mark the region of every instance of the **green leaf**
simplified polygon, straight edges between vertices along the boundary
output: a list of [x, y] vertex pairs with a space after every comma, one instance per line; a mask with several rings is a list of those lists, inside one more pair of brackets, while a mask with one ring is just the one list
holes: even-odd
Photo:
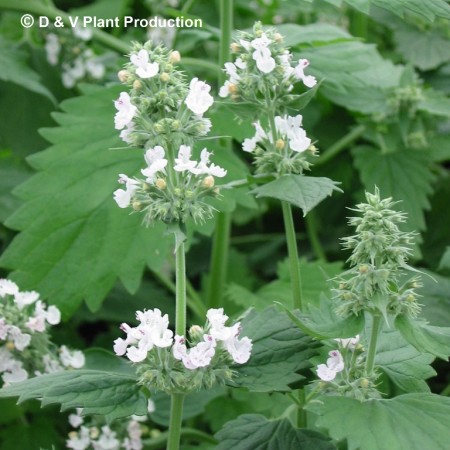
[[387, 400], [371, 400], [363, 402], [352, 398], [331, 396], [320, 398], [320, 402], [310, 403], [308, 409], [319, 415], [316, 425], [320, 428], [325, 428], [333, 439], [340, 440], [346, 439], [348, 446], [348, 450], [392, 450], [397, 449], [420, 450], [428, 449], [439, 450], [448, 450], [448, 418], [450, 414], [450, 398], [429, 394], [406, 394]]
[[215, 436], [219, 442], [216, 448], [218, 450], [301, 450], [331, 450], [336, 448], [327, 437], [316, 431], [294, 428], [288, 419], [274, 420], [267, 420], [264, 416], [256, 414], [245, 414], [232, 421], [228, 422]]
[[447, 247], [440, 261], [438, 270], [441, 271], [449, 272], [450, 270], [450, 246], [448, 247]]
[[345, 2], [351, 6], [359, 11], [368, 15], [370, 10], [370, 0], [344, 0]]
[[9, 386], [0, 390], [0, 397], [19, 397], [19, 403], [32, 399], [40, 399], [42, 406], [60, 403], [62, 411], [79, 407], [83, 408], [83, 415], [104, 415], [108, 422], [135, 414], [144, 416], [147, 412], [147, 400], [137, 384], [134, 373], [126, 373], [122, 370], [117, 371], [80, 369], [47, 374], [18, 383]]
[[450, 327], [442, 327], [430, 326], [424, 321], [413, 320], [404, 315], [399, 315], [395, 321], [395, 325], [405, 339], [416, 348], [420, 351], [429, 353], [438, 357], [447, 361], [450, 354]]
[[330, 196], [334, 191], [343, 192], [337, 186], [338, 183], [324, 177], [311, 177], [300, 175], [285, 175], [275, 180], [252, 190], [251, 193], [255, 194], [257, 198], [264, 197], [274, 198], [282, 201], [286, 201], [302, 209], [304, 216], [318, 204], [328, 196]]
[[232, 384], [239, 387], [245, 387], [254, 392], [291, 391], [290, 384], [306, 381], [304, 375], [305, 371], [312, 366], [308, 359], [317, 353], [316, 348], [319, 344], [312, 341], [310, 337], [304, 334], [293, 324], [285, 313], [279, 311], [273, 306], [260, 313], [252, 310], [244, 317], [241, 323], [242, 329], [242, 336], [247, 336], [253, 340], [253, 346], [251, 358], [246, 364], [232, 367], [239, 375]]
[[422, 70], [428, 70], [433, 69], [450, 60], [450, 41], [435, 29], [424, 30], [413, 26], [404, 22], [399, 22], [395, 28], [394, 33], [394, 39], [397, 45], [397, 49], [402, 55], [405, 61]]
[[420, 352], [406, 342], [399, 332], [395, 330], [384, 330], [379, 336], [377, 343], [377, 350], [375, 360], [375, 364], [380, 367], [399, 388], [405, 392], [430, 392], [429, 388], [425, 380], [436, 375], [436, 373], [430, 365], [434, 359], [432, 355]]
[[54, 103], [57, 102], [52, 94], [40, 81], [39, 75], [26, 64], [27, 54], [18, 48], [16, 43], [8, 41], [0, 37], [0, 66], [2, 69], [0, 72], [0, 80], [10, 82], [19, 85], [28, 90], [44, 96], [46, 97]]
[[61, 104], [64, 114], [57, 114], [56, 119], [63, 126], [43, 130], [43, 134], [53, 145], [46, 150], [31, 157], [29, 161], [38, 172], [16, 190], [17, 195], [25, 202], [5, 224], [13, 229], [21, 231], [3, 255], [0, 262], [3, 267], [14, 270], [11, 277], [15, 279], [23, 289], [34, 289], [61, 309], [64, 318], [70, 317], [84, 299], [91, 310], [97, 310], [118, 277], [130, 292], [135, 292], [139, 286], [142, 274], [147, 264], [154, 270], [159, 270], [172, 244], [171, 240], [163, 236], [165, 228], [161, 223], [149, 228], [142, 227], [140, 215], [130, 215], [128, 211], [118, 208], [112, 197], [112, 192], [118, 188], [117, 179], [119, 172], [132, 176], [139, 173], [143, 163], [141, 151], [131, 149], [111, 150], [123, 146], [113, 126], [114, 109], [112, 99], [116, 98], [122, 88], [116, 86], [107, 88], [85, 86], [83, 96], [67, 100]]
[[287, 47], [291, 47], [304, 44], [309, 44], [347, 39], [354, 39], [348, 32], [341, 28], [331, 24], [323, 23], [317, 23], [306, 25], [299, 25], [291, 23], [278, 25], [277, 29], [284, 38], [284, 43]]
[[425, 98], [417, 104], [417, 110], [428, 112], [429, 114], [447, 117], [450, 117], [450, 98], [446, 97], [440, 92], [430, 90], [426, 90], [424, 93]]
[[11, 191], [19, 184], [24, 181], [30, 176], [32, 172], [28, 166], [20, 159], [13, 156], [11, 152], [4, 150], [0, 150], [0, 222], [4, 222], [9, 215], [18, 207], [20, 203], [17, 198], [12, 195]]
[[402, 200], [398, 208], [409, 214], [405, 228], [414, 231], [425, 229], [424, 211], [430, 208], [428, 197], [433, 191], [432, 183], [435, 177], [432, 171], [429, 155], [424, 152], [409, 150], [402, 150], [384, 154], [374, 148], [367, 146], [360, 146], [353, 151], [355, 165], [360, 172], [360, 176], [365, 187], [369, 191], [373, 190], [374, 186], [378, 186], [383, 197], [391, 197], [395, 200]]

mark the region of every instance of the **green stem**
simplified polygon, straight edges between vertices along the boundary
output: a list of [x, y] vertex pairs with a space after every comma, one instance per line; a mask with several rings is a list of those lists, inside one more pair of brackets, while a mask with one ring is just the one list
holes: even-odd
[[312, 247], [315, 254], [316, 258], [325, 262], [326, 262], [326, 255], [319, 238], [317, 230], [317, 224], [315, 211], [311, 211], [305, 216], [306, 228], [307, 234]]
[[377, 342], [380, 329], [382, 321], [381, 315], [377, 314], [373, 314], [372, 328], [369, 346], [367, 354], [365, 373], [366, 373], [366, 376], [371, 376], [373, 372], [376, 353]]
[[[215, 231], [213, 239], [210, 272], [210, 277], [207, 294], [207, 305], [211, 308], [216, 308], [220, 306], [227, 278], [228, 258], [228, 252], [230, 243], [231, 217], [231, 213], [218, 213], [216, 219]], [[233, 0], [220, 0], [220, 22], [221, 32], [219, 52], [219, 67], [222, 68], [226, 62], [230, 60], [230, 49], [231, 35], [233, 27]], [[224, 82], [226, 75], [222, 70], [218, 77], [220, 85]], [[227, 139], [226, 146], [229, 151], [232, 151], [231, 145], [231, 141]]]
[[320, 165], [326, 163], [335, 157], [339, 154], [352, 143], [356, 140], [363, 134], [366, 129], [365, 125], [359, 125], [352, 130], [332, 145], [327, 151], [323, 153], [315, 164], [316, 165]]
[[176, 334], [183, 336], [185, 335], [186, 327], [186, 277], [185, 254], [185, 250], [184, 243], [180, 243], [176, 251], [176, 324], [175, 328]]
[[167, 450], [178, 450], [179, 448], [181, 432], [182, 417], [184, 398], [184, 394], [172, 394], [171, 399], [171, 409], [170, 416], [169, 433], [167, 445]]
[[[190, 428], [181, 428], [181, 436], [196, 441], [200, 442], [204, 442], [213, 444], [217, 444], [217, 441], [213, 437], [206, 433]], [[151, 439], [145, 440], [143, 442], [145, 450], [159, 450], [167, 441], [169, 436], [169, 432], [163, 432], [156, 437]]]
[[302, 304], [301, 281], [297, 243], [292, 212], [291, 205], [285, 201], [281, 202], [282, 207], [288, 251], [290, 269], [293, 293], [293, 305], [294, 309], [302, 310]]

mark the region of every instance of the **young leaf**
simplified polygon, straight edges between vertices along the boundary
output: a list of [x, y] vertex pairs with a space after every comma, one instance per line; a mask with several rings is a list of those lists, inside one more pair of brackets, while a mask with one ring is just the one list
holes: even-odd
[[128, 149], [116, 150], [110, 149], [123, 146], [113, 125], [114, 109], [112, 99], [117, 98], [121, 88], [116, 86], [108, 88], [85, 86], [83, 96], [64, 101], [61, 106], [65, 113], [55, 117], [62, 125], [58, 128], [44, 130], [43, 134], [53, 145], [46, 150], [31, 157], [30, 162], [39, 172], [18, 188], [17, 193], [25, 202], [7, 222], [7, 226], [21, 231], [1, 258], [1, 266], [14, 270], [12, 277], [25, 289], [34, 289], [61, 309], [63, 317], [67, 318], [75, 311], [84, 298], [91, 311], [98, 309], [107, 293], [119, 278], [130, 292], [137, 291], [145, 265], [157, 271], [163, 263], [172, 241], [163, 237], [165, 228], [162, 224], [149, 228], [142, 227], [141, 218], [117, 207], [112, 197], [113, 191], [119, 187], [117, 180], [119, 173], [138, 174], [143, 164], [141, 151]]
[[450, 353], [450, 327], [438, 327], [428, 325], [426, 321], [413, 320], [405, 315], [399, 315], [395, 321], [395, 325], [405, 339], [421, 352], [426, 352], [435, 355], [444, 360], [448, 360]]
[[301, 449], [314, 450], [332, 450], [336, 448], [327, 437], [317, 431], [294, 428], [288, 419], [274, 420], [268, 420], [264, 416], [256, 414], [245, 414], [232, 421], [228, 422], [215, 436], [220, 441], [215, 450], [297, 450]]
[[312, 177], [300, 175], [285, 175], [277, 179], [250, 191], [258, 197], [269, 197], [288, 202], [302, 209], [304, 216], [318, 204], [328, 196], [330, 196], [334, 191], [343, 192], [337, 186], [338, 183], [324, 177]]
[[332, 438], [338, 440], [347, 439], [348, 450], [366, 450], [397, 449], [420, 450], [428, 449], [439, 450], [448, 450], [448, 418], [450, 414], [450, 398], [431, 394], [422, 394], [406, 394], [387, 400], [370, 400], [362, 402], [354, 398], [332, 396], [320, 398], [320, 401], [308, 404], [308, 409], [319, 415], [316, 426], [327, 429]]
[[432, 183], [435, 177], [431, 169], [431, 162], [428, 155], [424, 152], [409, 150], [401, 150], [389, 153], [382, 153], [371, 147], [366, 146], [356, 148], [353, 152], [356, 166], [366, 189], [373, 190], [374, 186], [378, 186], [383, 197], [391, 197], [402, 200], [399, 208], [408, 214], [408, 220], [404, 227], [410, 230], [421, 230], [425, 229], [424, 211], [430, 207], [428, 197], [433, 191]]
[[251, 310], [241, 322], [242, 330], [241, 335], [250, 337], [254, 343], [250, 360], [246, 364], [232, 367], [239, 375], [233, 382], [233, 386], [244, 387], [254, 392], [291, 391], [290, 384], [305, 381], [304, 371], [312, 366], [308, 359], [318, 353], [316, 349], [319, 344], [300, 331], [284, 312], [279, 311], [273, 306], [260, 313]]

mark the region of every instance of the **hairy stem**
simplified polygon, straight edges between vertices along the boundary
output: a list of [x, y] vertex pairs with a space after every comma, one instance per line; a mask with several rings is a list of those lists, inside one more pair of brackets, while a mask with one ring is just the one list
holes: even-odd
[[[218, 213], [216, 219], [216, 226], [213, 238], [212, 251], [210, 269], [210, 278], [207, 293], [207, 303], [208, 307], [216, 308], [221, 305], [224, 290], [227, 279], [228, 255], [228, 251], [230, 243], [231, 217], [231, 213]], [[221, 32], [219, 52], [219, 66], [223, 67], [225, 63], [230, 60], [230, 49], [231, 35], [233, 27], [233, 0], [220, 0], [220, 20]], [[221, 71], [218, 78], [220, 83], [223, 83], [225, 79], [225, 73]], [[231, 152], [231, 142], [229, 139], [225, 144]]]
[[178, 450], [179, 448], [181, 432], [182, 416], [183, 411], [184, 395], [182, 394], [172, 394], [171, 399], [171, 407], [170, 416], [169, 433], [167, 445], [167, 450]]
[[289, 263], [293, 293], [293, 305], [294, 309], [302, 310], [302, 303], [301, 280], [297, 244], [292, 211], [291, 206], [288, 202], [284, 201], [281, 202], [288, 250]]
[[380, 329], [382, 321], [381, 315], [377, 314], [373, 314], [372, 328], [371, 333], [369, 346], [367, 354], [366, 365], [365, 370], [366, 376], [371, 376], [373, 372], [376, 353], [377, 342]]

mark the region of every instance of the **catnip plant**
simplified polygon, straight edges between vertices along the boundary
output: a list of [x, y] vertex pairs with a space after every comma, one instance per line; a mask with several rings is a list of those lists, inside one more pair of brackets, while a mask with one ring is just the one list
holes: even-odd
[[121, 130], [120, 137], [135, 148], [142, 148], [147, 166], [140, 171], [145, 179], [133, 178], [121, 174], [119, 180], [126, 188], [114, 191], [114, 199], [120, 208], [131, 207], [132, 211], [143, 215], [143, 224], [148, 226], [158, 221], [167, 224], [169, 233], [173, 233], [176, 258], [176, 312], [175, 335], [169, 328], [169, 317], [158, 309], [138, 311], [136, 317], [140, 323], [136, 328], [125, 323], [120, 326], [127, 336], [115, 340], [114, 349], [117, 355], [126, 355], [135, 365], [139, 383], [151, 390], [158, 390], [170, 394], [172, 399], [168, 449], [178, 449], [179, 443], [184, 395], [195, 390], [212, 388], [215, 384], [223, 384], [233, 378], [232, 364], [245, 364], [250, 357], [253, 342], [247, 337], [240, 338], [240, 324], [224, 325], [228, 319], [222, 308], [208, 310], [206, 324], [202, 327], [194, 324], [189, 330], [189, 337], [186, 336], [186, 304], [185, 229], [187, 221], [202, 222], [213, 217], [214, 209], [207, 201], [207, 197], [216, 197], [219, 193], [214, 180], [226, 176], [226, 170], [210, 161], [211, 154], [205, 147], [201, 152], [199, 161], [192, 158], [195, 141], [207, 135], [211, 127], [211, 121], [203, 116], [215, 101], [210, 93], [210, 85], [194, 77], [188, 85], [184, 74], [175, 66], [180, 60], [179, 51], [170, 51], [162, 46], [153, 47], [150, 41], [143, 45], [135, 44], [130, 52], [130, 61], [118, 75], [119, 79], [130, 88], [130, 93], [122, 92], [116, 102], [115, 128]]

